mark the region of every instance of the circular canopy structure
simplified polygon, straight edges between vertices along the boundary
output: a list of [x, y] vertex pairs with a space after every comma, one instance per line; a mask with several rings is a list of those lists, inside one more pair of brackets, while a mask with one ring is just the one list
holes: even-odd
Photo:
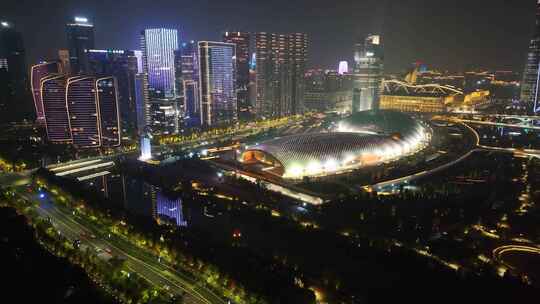
[[311, 133], [288, 136], [267, 141], [247, 149], [242, 153], [240, 161], [246, 164], [258, 164], [263, 166], [265, 171], [287, 178], [301, 178], [305, 176], [317, 176], [333, 174], [360, 167], [367, 166], [398, 158], [404, 155], [412, 153], [424, 147], [429, 137], [428, 133], [422, 125], [411, 117], [401, 113], [388, 111], [368, 111], [355, 114], [339, 122], [337, 128], [331, 132], [321, 133]]

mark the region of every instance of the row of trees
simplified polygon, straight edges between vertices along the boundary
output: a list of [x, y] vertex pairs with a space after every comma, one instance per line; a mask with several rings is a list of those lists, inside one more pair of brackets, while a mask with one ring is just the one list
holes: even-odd
[[[256, 262], [256, 258], [246, 249], [239, 252], [228, 245], [222, 245], [218, 247], [208, 247], [206, 242], [201, 242], [199, 237], [189, 233], [180, 233], [165, 226], [158, 226], [153, 219], [141, 218], [127, 214], [122, 210], [113, 208], [112, 204], [101, 203], [97, 200], [80, 199], [89, 197], [83, 188], [78, 184], [57, 177], [45, 170], [39, 170], [36, 181], [38, 185], [47, 187], [53, 192], [58, 193], [58, 197], [64, 197], [63, 203], [72, 208], [76, 208], [81, 215], [96, 222], [100, 226], [109, 228], [111, 232], [163, 259], [181, 271], [188, 274], [208, 288], [214, 290], [237, 303], [273, 303], [284, 300], [299, 303], [314, 303], [315, 299], [313, 293], [309, 290], [297, 287], [294, 282], [294, 276], [287, 271], [277, 272], [271, 277], [272, 284], [268, 286], [268, 277], [260, 276], [261, 271], [269, 271], [277, 266], [271, 261], [262, 263]], [[272, 268], [255, 270], [243, 264], [255, 258], [254, 263], [247, 263], [255, 268], [265, 264]], [[77, 193], [80, 198], [76, 199], [60, 189], [65, 189], [72, 193]], [[276, 289], [281, 291], [276, 295]]]
[[36, 239], [42, 247], [54, 255], [58, 257], [67, 259], [72, 264], [81, 267], [95, 283], [99, 285], [117, 300], [123, 303], [182, 303], [182, 297], [171, 298], [167, 292], [161, 288], [157, 288], [135, 273], [130, 273], [123, 259], [113, 257], [109, 259], [98, 256], [96, 252], [89, 247], [81, 248], [72, 241], [63, 236], [51, 223], [48, 219], [44, 218], [37, 213], [33, 203], [17, 197], [14, 191], [10, 191], [6, 189], [0, 189], [4, 198], [10, 201], [7, 206], [14, 207], [25, 216], [33, 228]]

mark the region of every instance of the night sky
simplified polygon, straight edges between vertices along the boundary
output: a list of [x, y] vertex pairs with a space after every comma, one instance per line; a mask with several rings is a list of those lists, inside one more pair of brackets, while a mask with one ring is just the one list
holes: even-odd
[[139, 31], [146, 27], [173, 27], [180, 30], [180, 40], [214, 40], [220, 38], [220, 33], [226, 29], [250, 31], [305, 32], [309, 34], [310, 44], [309, 67], [336, 67], [339, 60], [352, 60], [354, 40], [371, 32], [382, 33], [385, 50], [385, 68], [387, 72], [398, 72], [409, 66], [412, 62], [420, 60], [435, 68], [457, 71], [477, 68], [522, 70], [529, 40], [534, 30], [535, 0], [265, 0], [98, 0], [0, 0], [0, 19], [11, 21], [23, 33], [30, 64], [42, 59], [55, 58], [55, 49], [65, 47], [65, 23], [71, 16], [80, 15], [90, 18], [96, 26], [96, 48], [111, 48], [138, 49]]

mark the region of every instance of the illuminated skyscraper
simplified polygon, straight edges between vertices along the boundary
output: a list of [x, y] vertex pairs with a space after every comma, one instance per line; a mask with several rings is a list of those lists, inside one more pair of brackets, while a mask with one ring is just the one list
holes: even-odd
[[71, 143], [78, 148], [114, 147], [120, 145], [121, 135], [116, 86], [116, 81], [113, 76], [98, 78], [91, 76], [74, 76], [67, 78], [63, 75], [51, 75], [43, 79], [41, 83], [41, 92], [48, 140], [54, 143]]
[[137, 58], [134, 51], [110, 49], [106, 50], [93, 50], [86, 50], [86, 54], [88, 59], [88, 66], [89, 74], [99, 77], [106, 76], [115, 76], [117, 83], [118, 97], [118, 101], [120, 109], [122, 130], [131, 136], [136, 135], [137, 125], [135, 93], [135, 76], [138, 71], [137, 62]]
[[71, 77], [67, 80], [66, 95], [66, 102], [68, 111], [71, 133], [71, 137], [74, 145], [79, 148], [91, 148], [101, 146], [100, 131], [100, 120], [99, 109], [96, 101], [95, 78], [91, 77], [76, 76]]
[[521, 84], [521, 100], [527, 103], [532, 108], [535, 113], [540, 110], [539, 93], [540, 75], [540, 71], [539, 67], [540, 63], [540, 0], [537, 1], [536, 16], [536, 22], [535, 33], [529, 44], [529, 51], [527, 57], [525, 69], [523, 75], [523, 80]]
[[355, 61], [354, 72], [353, 71], [354, 82], [353, 84], [354, 88], [360, 90], [360, 97], [358, 105], [353, 105], [353, 109], [357, 111], [374, 110], [378, 109], [379, 97], [382, 86], [383, 60], [382, 48], [381, 43], [381, 39], [379, 35], [370, 35], [362, 41], [356, 44], [354, 57]]
[[117, 79], [111, 76], [105, 77], [97, 78], [95, 84], [95, 89], [97, 93], [97, 97], [96, 101], [99, 107], [101, 145], [104, 147], [114, 147], [119, 146], [121, 142], [120, 119], [118, 96], [118, 88]]
[[198, 86], [199, 78], [199, 74], [198, 70], [199, 66], [198, 53], [198, 44], [194, 41], [186, 42], [181, 44], [180, 57], [179, 64], [180, 62], [181, 86], [182, 95], [184, 98], [184, 121], [190, 126], [194, 125], [197, 126], [201, 124], [200, 119], [200, 113], [199, 84]]
[[0, 24], [0, 118], [3, 122], [25, 117], [31, 112], [32, 105], [26, 102], [28, 94], [28, 73], [25, 55], [25, 50], [21, 33], [17, 31], [11, 23], [3, 21]]
[[174, 53], [178, 48], [178, 31], [173, 29], [156, 28], [158, 29], [146, 29], [141, 32], [141, 47], [143, 54], [143, 72], [148, 75], [148, 90], [150, 98], [173, 98], [176, 96], [175, 85], [175, 78]]
[[200, 86], [201, 112], [201, 122], [203, 126], [212, 127], [222, 125], [232, 125], [237, 119], [237, 98], [235, 90], [235, 45], [227, 43], [203, 41], [198, 42], [199, 50], [199, 64], [200, 78], [199, 82]]
[[236, 80], [237, 102], [240, 111], [246, 111], [250, 106], [248, 93], [250, 62], [250, 34], [247, 32], [225, 32], [223, 35], [223, 42], [235, 44], [236, 48]]
[[38, 122], [44, 124], [45, 120], [45, 117], [43, 109], [43, 102], [41, 98], [41, 81], [46, 77], [58, 73], [58, 62], [44, 62], [31, 67], [30, 78], [31, 76], [31, 86], [36, 114], [36, 118]]
[[69, 118], [66, 103], [66, 84], [67, 80], [64, 75], [51, 75], [41, 80], [41, 96], [43, 104], [43, 108], [45, 117], [45, 123], [48, 140], [54, 143], [68, 143], [72, 142], [70, 121]]
[[256, 88], [257, 92], [256, 103], [256, 112], [259, 117], [279, 117], [303, 113], [305, 84], [304, 77], [307, 58], [308, 39], [306, 34], [298, 33], [285, 35], [261, 32], [256, 34]]
[[137, 132], [140, 137], [144, 137], [148, 131], [148, 127], [150, 124], [151, 119], [149, 99], [148, 92], [145, 82], [146, 74], [137, 74], [135, 77], [135, 96], [137, 119]]
[[84, 17], [75, 17], [74, 20], [66, 25], [67, 42], [70, 59], [70, 67], [71, 73], [76, 74], [86, 73], [88, 70], [88, 63], [85, 50], [94, 49], [94, 26]]

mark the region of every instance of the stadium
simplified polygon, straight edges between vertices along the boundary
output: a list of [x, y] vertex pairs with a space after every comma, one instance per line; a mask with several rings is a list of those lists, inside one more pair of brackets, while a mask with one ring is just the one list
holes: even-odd
[[287, 179], [297, 179], [309, 176], [321, 176], [337, 174], [398, 159], [404, 156], [413, 154], [421, 150], [428, 145], [431, 138], [431, 130], [419, 121], [405, 114], [391, 111], [380, 110], [378, 111], [367, 111], [356, 113], [338, 122], [326, 132], [320, 133], [309, 133], [293, 135], [273, 139], [245, 149], [240, 155], [240, 162], [246, 165], [256, 166], [260, 170]]

